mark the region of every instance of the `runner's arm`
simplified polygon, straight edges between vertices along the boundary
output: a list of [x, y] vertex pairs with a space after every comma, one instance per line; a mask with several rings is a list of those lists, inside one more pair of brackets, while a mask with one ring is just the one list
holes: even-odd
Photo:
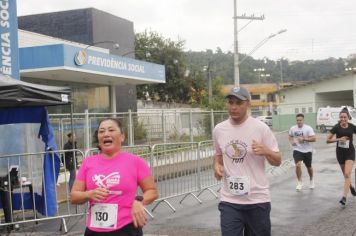
[[293, 136], [289, 135], [288, 136], [289, 143], [293, 146], [297, 145], [296, 144]]
[[151, 176], [144, 178], [139, 184], [139, 185], [143, 193], [143, 202], [142, 200], [143, 205], [147, 205], [151, 203], [158, 198], [159, 195], [158, 192], [156, 185], [152, 176]]
[[279, 152], [274, 152], [273, 150], [269, 149], [268, 150], [265, 155], [266, 158], [269, 164], [273, 166], [280, 166], [281, 164], [281, 153]]
[[80, 181], [76, 180], [75, 181], [73, 185], [72, 190], [70, 194], [70, 200], [72, 204], [81, 204], [85, 203], [90, 200], [96, 201], [100, 201], [105, 200], [109, 193], [108, 189], [102, 188], [98, 188], [91, 190], [86, 191], [86, 185], [84, 181]]
[[140, 182], [139, 181], [139, 185], [143, 193], [142, 200], [137, 200], [135, 199], [133, 203], [131, 212], [133, 221], [135, 227], [142, 227], [146, 225], [147, 221], [147, 219], [144, 206], [151, 203], [156, 199], [158, 198], [158, 192], [152, 176], [149, 176], [145, 178]]
[[326, 143], [333, 143], [338, 141], [339, 140], [335, 137], [334, 139], [335, 134], [330, 133], [327, 137]]
[[216, 155], [218, 154], [214, 155], [214, 164], [213, 162], [214, 168], [214, 173], [215, 177], [217, 180], [221, 180], [221, 178], [222, 178], [224, 174], [223, 157], [222, 155]]
[[316, 135], [314, 134], [315, 135], [311, 135], [306, 138], [304, 138], [304, 141], [309, 142], [315, 142], [316, 140]]
[[281, 154], [280, 152], [276, 152], [269, 148], [265, 145], [261, 143], [259, 143], [254, 140], [253, 139], [252, 148], [253, 152], [257, 155], [261, 156], [265, 156], [265, 157], [270, 165], [275, 166], [279, 166], [281, 163]]

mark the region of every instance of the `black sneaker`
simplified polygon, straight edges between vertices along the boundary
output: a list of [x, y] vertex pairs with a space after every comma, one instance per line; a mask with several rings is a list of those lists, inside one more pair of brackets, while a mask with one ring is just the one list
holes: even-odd
[[338, 202], [342, 205], [345, 206], [346, 202], [346, 198], [345, 197], [341, 197], [343, 198]]
[[350, 191], [353, 196], [356, 196], [356, 192], [355, 188], [351, 185], [350, 186]]

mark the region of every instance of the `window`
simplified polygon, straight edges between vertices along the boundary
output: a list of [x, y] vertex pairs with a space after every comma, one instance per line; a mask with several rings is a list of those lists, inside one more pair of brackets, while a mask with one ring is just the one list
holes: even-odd
[[312, 113], [313, 112], [313, 108], [311, 107], [308, 108], [308, 113]]
[[251, 94], [251, 100], [260, 100], [260, 94]]
[[279, 98], [279, 102], [282, 103], [283, 103], [285, 99], [285, 95], [280, 95]]
[[302, 109], [302, 113], [306, 113], [306, 108], [304, 106]]
[[299, 112], [299, 108], [295, 108], [295, 114], [298, 114]]
[[275, 100], [275, 94], [271, 93], [267, 94], [267, 102], [275, 102], [276, 98]]

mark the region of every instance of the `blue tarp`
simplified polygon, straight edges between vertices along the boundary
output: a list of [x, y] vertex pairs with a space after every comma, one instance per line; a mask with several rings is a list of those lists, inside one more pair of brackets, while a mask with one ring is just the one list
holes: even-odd
[[[0, 125], [19, 124], [27, 123], [28, 124], [39, 124], [38, 137], [33, 137], [34, 139], [39, 138], [43, 141], [45, 148], [43, 151], [56, 151], [57, 147], [53, 133], [53, 129], [50, 124], [46, 108], [42, 106], [38, 107], [27, 107], [5, 108], [0, 108]], [[54, 156], [50, 153], [44, 155], [43, 164], [42, 193], [35, 192], [35, 200], [36, 210], [46, 216], [55, 216], [57, 208], [56, 191], [56, 186], [60, 165], [60, 159], [57, 153], [54, 152]], [[13, 205], [14, 209], [21, 208], [21, 198], [17, 196], [14, 196], [13, 201]], [[27, 197], [25, 199], [25, 208], [32, 208], [32, 199]], [[14, 154], [21, 153], [20, 150], [7, 150], [6, 154]], [[10, 139], [16, 142], [16, 133], [11, 137], [2, 137], [7, 140]], [[0, 155], [4, 154], [5, 150], [0, 150]], [[38, 158], [36, 161], [42, 160], [42, 158]], [[17, 145], [19, 149], [20, 145]]]

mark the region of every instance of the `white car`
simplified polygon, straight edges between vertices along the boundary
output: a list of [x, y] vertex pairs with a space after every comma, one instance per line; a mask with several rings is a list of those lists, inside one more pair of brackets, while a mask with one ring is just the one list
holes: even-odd
[[270, 127], [271, 127], [273, 123], [272, 120], [272, 116], [259, 116], [255, 118], [263, 122], [269, 126]]

